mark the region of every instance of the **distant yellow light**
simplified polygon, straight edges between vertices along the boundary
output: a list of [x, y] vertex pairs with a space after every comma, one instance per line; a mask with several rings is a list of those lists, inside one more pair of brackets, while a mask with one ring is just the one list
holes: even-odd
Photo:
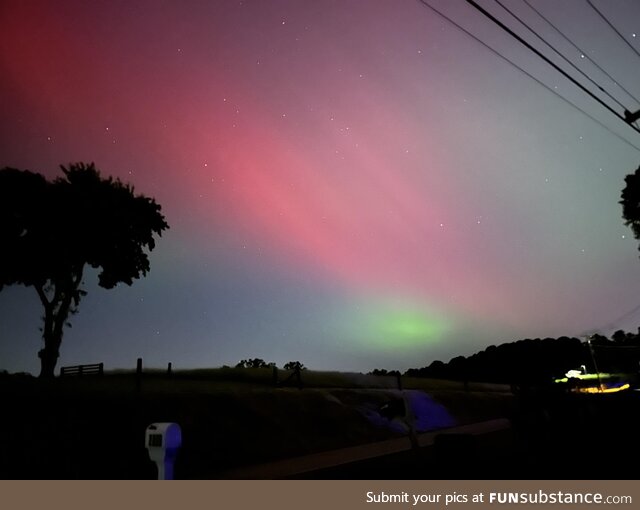
[[576, 388], [575, 391], [583, 393], [612, 393], [628, 389], [630, 388], [630, 384], [626, 383], [618, 387], [612, 387], [608, 388], [603, 385], [580, 388]]

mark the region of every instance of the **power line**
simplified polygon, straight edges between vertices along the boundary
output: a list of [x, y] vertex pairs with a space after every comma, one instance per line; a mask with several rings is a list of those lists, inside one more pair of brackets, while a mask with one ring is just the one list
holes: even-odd
[[624, 320], [637, 316], [640, 311], [640, 304], [639, 304], [616, 319], [611, 321], [603, 326], [586, 331], [580, 336], [589, 336], [603, 331], [607, 331], [613, 329], [618, 325]]
[[[567, 99], [540, 80], [522, 68], [480, 39], [424, 0], [417, 0], [424, 6], [428, 8], [432, 11], [483, 46], [530, 78], [565, 102], [602, 127], [628, 145], [640, 152], [640, 148], [633, 144], [601, 122]], [[580, 336], [591, 335], [604, 329], [610, 329], [623, 320], [637, 315], [640, 311], [640, 304], [615, 320], [610, 322], [602, 327], [586, 331]]]
[[499, 5], [533, 34], [566, 62], [570, 65], [583, 76], [624, 110], [628, 110], [625, 106], [602, 87], [558, 50], [541, 36], [516, 14], [499, 0], [493, 0]]
[[548, 24], [579, 52], [579, 54], [585, 58], [604, 74], [616, 85], [638, 104], [640, 104], [640, 101], [614, 78], [604, 69], [588, 55], [588, 53], [584, 51], [579, 47], [536, 8], [527, 0], [522, 1], [529, 6], [534, 12]]
[[640, 129], [636, 128], [632, 123], [627, 121], [623, 116], [618, 113], [598, 97], [590, 91], [548, 58], [522, 38], [494, 16], [479, 5], [473, 0], [464, 0], [469, 4], [488, 18], [530, 50], [550, 65], [583, 91], [621, 120], [635, 131], [640, 133]]
[[640, 148], [585, 111], [571, 101], [567, 99], [552, 88], [509, 59], [457, 23], [440, 11], [431, 5], [425, 0], [416, 0], [424, 6], [428, 8], [450, 23], [489, 50], [497, 56], [505, 61], [565, 102], [580, 112], [585, 116], [599, 125], [617, 138], [640, 153]]
[[607, 24], [632, 50], [640, 58], [640, 53], [615, 27], [604, 15], [591, 1], [592, 0], [587, 0], [587, 2], [591, 7]]

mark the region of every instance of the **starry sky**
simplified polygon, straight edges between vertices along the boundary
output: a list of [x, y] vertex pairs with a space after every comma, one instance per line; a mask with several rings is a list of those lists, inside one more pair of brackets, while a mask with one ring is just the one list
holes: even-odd
[[[159, 202], [170, 226], [151, 254], [151, 271], [145, 279], [109, 290], [99, 288], [92, 270], [85, 275], [87, 294], [64, 337], [58, 366], [104, 361], [106, 368], [133, 368], [139, 356], [147, 366], [214, 367], [256, 357], [281, 364], [296, 359], [313, 369], [351, 371], [416, 368], [516, 339], [573, 336], [595, 331], [608, 335], [617, 329], [637, 330], [640, 315], [626, 313], [640, 305], [640, 265], [636, 241], [623, 223], [619, 201], [625, 177], [640, 165], [640, 135], [464, 1], [429, 0], [437, 9], [534, 77], [528, 76], [416, 0], [278, 0], [2, 1], [0, 8], [0, 165], [39, 171], [51, 178], [60, 175], [59, 164], [94, 161], [103, 174], [118, 177]], [[577, 51], [521, 0], [502, 0], [504, 4], [629, 110], [639, 110], [640, 104], [619, 86], [640, 98], [640, 58], [584, 0], [528, 0], [587, 55]], [[0, 291], [0, 368], [39, 373], [41, 305], [33, 288], [13, 287]], [[592, 1], [630, 43], [640, 52], [640, 4], [631, 0]], [[618, 111], [624, 110], [548, 48], [496, 2], [484, 0], [479, 3]], [[613, 83], [587, 56], [618, 81]]]

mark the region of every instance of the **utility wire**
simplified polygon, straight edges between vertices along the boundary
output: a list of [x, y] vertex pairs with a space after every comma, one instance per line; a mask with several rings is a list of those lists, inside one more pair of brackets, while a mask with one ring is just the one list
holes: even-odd
[[579, 47], [536, 8], [527, 0], [522, 0], [526, 4], [541, 18], [557, 32], [583, 56], [612, 81], [616, 85], [638, 104], [640, 104], [640, 101], [630, 92], [624, 87], [584, 51]]
[[431, 5], [425, 0], [416, 0], [450, 23], [480, 44], [527, 76], [565, 102], [599, 125], [617, 138], [640, 153], [640, 148], [585, 111], [575, 104], [560, 94], [555, 90], [503, 55], [473, 34], [454, 21], [443, 13]]
[[[482, 45], [500, 58], [504, 60], [546, 89], [596, 123], [625, 143], [640, 152], [640, 148], [633, 144], [601, 122], [567, 99], [550, 87], [503, 55], [440, 11], [431, 5], [425, 0], [417, 0], [423, 5], [447, 21], [461, 31]], [[640, 304], [618, 318], [599, 328], [588, 330], [579, 336], [589, 336], [605, 329], [610, 329], [623, 320], [637, 315], [640, 310]]]
[[571, 66], [595, 86], [612, 100], [620, 106], [624, 110], [628, 110], [625, 106], [602, 87], [564, 55], [541, 36], [516, 14], [499, 0], [494, 1], [499, 5], [513, 17], [530, 31], [534, 35]]
[[626, 119], [580, 83], [539, 51], [518, 35], [512, 30], [494, 16], [479, 5], [473, 0], [465, 0], [465, 1], [492, 21], [514, 38], [545, 61], [583, 91], [605, 108], [621, 120], [635, 131], [640, 133], [640, 129], [636, 128], [633, 124], [627, 122]]
[[632, 309], [626, 312], [622, 315], [614, 320], [600, 327], [591, 329], [584, 332], [581, 336], [591, 336], [597, 333], [610, 330], [615, 328], [618, 323], [619, 325], [621, 321], [637, 316], [640, 311], [640, 304]]
[[604, 15], [591, 1], [592, 0], [587, 0], [587, 2], [591, 7], [607, 24], [632, 50], [640, 58], [640, 53], [615, 27]]

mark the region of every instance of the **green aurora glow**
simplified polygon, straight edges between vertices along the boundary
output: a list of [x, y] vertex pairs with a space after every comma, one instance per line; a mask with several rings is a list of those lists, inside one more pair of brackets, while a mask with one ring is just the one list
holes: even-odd
[[410, 349], [432, 344], [441, 340], [449, 329], [450, 325], [444, 314], [420, 303], [411, 303], [390, 301], [370, 304], [358, 308], [356, 313], [357, 319], [357, 337], [371, 347], [382, 350]]

